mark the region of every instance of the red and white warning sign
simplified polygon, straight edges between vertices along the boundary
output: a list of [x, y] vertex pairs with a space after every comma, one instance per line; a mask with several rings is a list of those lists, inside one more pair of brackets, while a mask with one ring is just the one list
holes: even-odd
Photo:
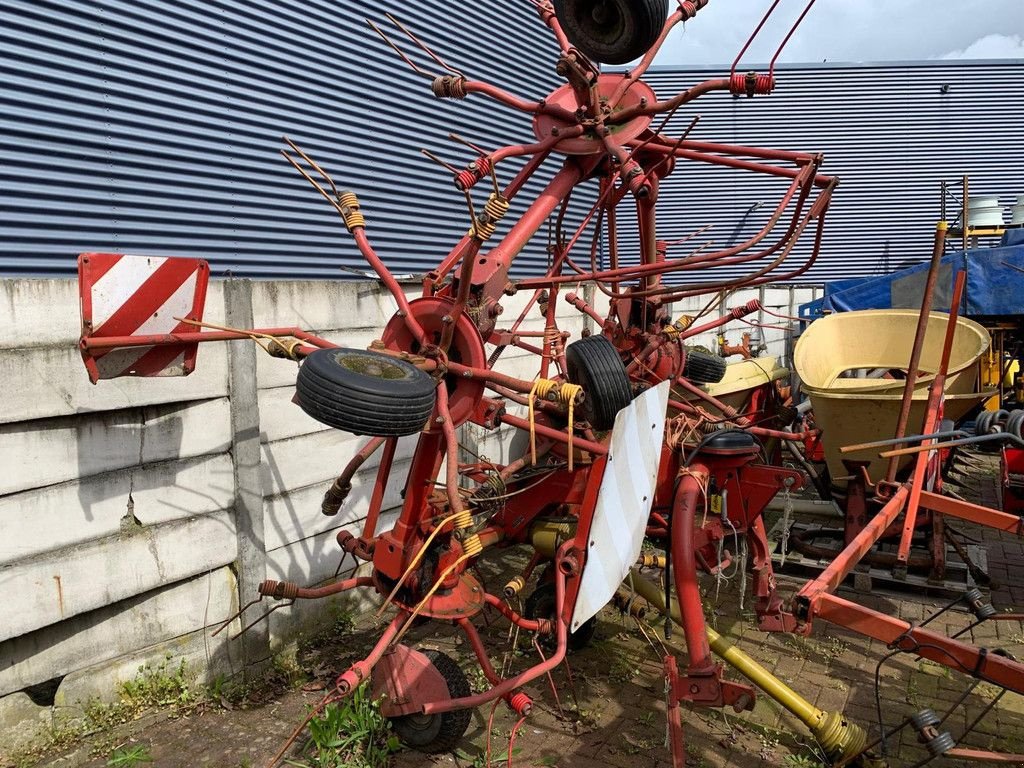
[[199, 328], [182, 320], [201, 321], [209, 277], [209, 265], [200, 259], [137, 256], [101, 253], [86, 253], [79, 257], [79, 287], [82, 317], [82, 355], [92, 381], [128, 376], [185, 376], [195, 369], [198, 343], [176, 343], [173, 334], [197, 332]]

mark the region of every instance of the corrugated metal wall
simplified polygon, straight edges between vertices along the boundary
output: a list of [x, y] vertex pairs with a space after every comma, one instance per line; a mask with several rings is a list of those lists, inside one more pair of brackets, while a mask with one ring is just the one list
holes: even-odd
[[[726, 94], [710, 94], [680, 110], [668, 131], [677, 136], [697, 114], [702, 117], [691, 138], [825, 153], [824, 171], [842, 177], [828, 219], [822, 256], [816, 269], [799, 279], [807, 281], [880, 274], [928, 257], [940, 206], [940, 182], [970, 174], [972, 194], [999, 194], [1005, 206], [1024, 193], [1024, 62], [939, 62], [905, 64], [792, 66], [780, 68], [776, 93], [768, 97], [734, 99]], [[718, 248], [744, 241], [763, 226], [784, 188], [778, 180], [687, 162], [665, 184], [659, 210], [662, 238], [680, 237], [710, 223], [714, 229], [694, 242], [712, 240]], [[647, 77], [663, 99], [707, 78], [722, 76], [723, 70], [660, 69]], [[702, 273], [702, 277], [719, 277], [739, 273], [724, 270]], [[807, 248], [793, 254], [792, 263], [799, 263]], [[635, 240], [624, 245], [636, 252]]]
[[[220, 0], [184, 5], [158, 0], [8, 0], [0, 15], [0, 274], [70, 274], [78, 251], [97, 250], [204, 256], [221, 272], [259, 276], [326, 277], [339, 276], [338, 266], [364, 267], [335, 214], [278, 155], [282, 133], [293, 137], [362, 198], [377, 247], [396, 272], [423, 272], [464, 232], [468, 217], [445, 172], [420, 156], [419, 147], [429, 147], [461, 166], [470, 156], [444, 137], [452, 129], [488, 147], [532, 137], [526, 117], [476, 96], [459, 103], [434, 100], [426, 81], [407, 70], [362, 21], [396, 7], [408, 23], [466, 72], [536, 99], [558, 83], [553, 71], [554, 45], [528, 2], [509, 0], [453, 6], [448, 0], [329, 3], [322, 0]], [[698, 113], [702, 118], [693, 138], [825, 152], [827, 171], [843, 178], [830, 217], [822, 261], [803, 281], [887, 272], [926, 256], [939, 205], [939, 181], [970, 173], [975, 191], [1003, 195], [1007, 205], [1024, 187], [1024, 62], [935, 62], [914, 64], [782, 67], [775, 95], [743, 100], [715, 93], [679, 111], [670, 129], [679, 132]], [[780, 191], [778, 182], [690, 163], [682, 165], [663, 190], [660, 236], [679, 237], [709, 223], [717, 247], [737, 242], [759, 228]], [[722, 71], [662, 69], [648, 79], [663, 97]], [[518, 264], [536, 268], [545, 256], [539, 241]], [[494, 18], [501, 19], [501, 36], [480, 33]], [[623, 225], [624, 248], [631, 249], [629, 219]]]
[[[338, 265], [365, 266], [336, 214], [278, 154], [287, 133], [362, 199], [375, 244], [395, 272], [421, 272], [435, 264], [469, 225], [464, 200], [449, 183], [450, 175], [418, 154], [427, 146], [461, 167], [473, 154], [445, 139], [450, 129], [488, 148], [532, 138], [529, 118], [477, 96], [458, 103], [434, 100], [427, 80], [412, 74], [365, 24], [367, 15], [380, 22], [390, 9], [471, 77], [492, 80], [524, 96], [539, 98], [558, 82], [553, 70], [556, 47], [530, 3], [517, 0], [456, 4], [443, 0], [334, 3], [323, 0], [219, 0], [185, 4], [160, 0], [7, 0], [0, 7], [0, 273], [51, 275], [72, 273], [79, 251], [98, 250], [207, 257], [215, 271], [257, 276], [339, 277]], [[500, 19], [500, 34], [483, 33], [491, 19]], [[535, 265], [543, 257], [543, 244], [528, 251]], [[500, 169], [506, 181], [518, 166], [511, 161]]]

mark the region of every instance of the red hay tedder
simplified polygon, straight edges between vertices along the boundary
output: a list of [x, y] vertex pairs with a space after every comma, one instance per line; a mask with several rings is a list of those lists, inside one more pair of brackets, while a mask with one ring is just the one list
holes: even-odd
[[[782, 466], [780, 445], [815, 441], [773, 385], [740, 413], [699, 386], [723, 378], [724, 360], [688, 346], [687, 339], [763, 308], [755, 301], [713, 321], [670, 316], [674, 300], [796, 278], [815, 263], [836, 178], [821, 173], [822, 155], [706, 142], [662, 132], [679, 108], [704, 95], [763, 96], [774, 90], [774, 73], [738, 72], [701, 83], [663, 102], [642, 79], [672, 28], [696, 16], [708, 1], [531, 0], [560, 47], [556, 70], [567, 83], [538, 101], [526, 100], [454, 70], [394, 18], [396, 26], [443, 75], [426, 72], [397, 44], [380, 34], [416, 72], [426, 75], [437, 98], [489, 97], [532, 117], [536, 143], [483, 151], [452, 176], [472, 215], [469, 231], [425, 278], [421, 297], [410, 300], [374, 248], [356, 194], [338, 190], [325, 172], [292, 142], [285, 156], [339, 212], [357, 247], [399, 307], [369, 350], [344, 349], [299, 328], [214, 328], [201, 320], [209, 267], [202, 261], [86, 254], [80, 258], [83, 316], [82, 354], [92, 379], [191, 373], [199, 342], [252, 338], [274, 357], [300, 361], [295, 401], [308, 415], [334, 428], [369, 437], [323, 498], [323, 513], [337, 515], [359, 467], [378, 451], [382, 453], [362, 535], [339, 534], [341, 550], [373, 565], [369, 574], [314, 588], [267, 580], [259, 593], [277, 600], [319, 598], [357, 588], [374, 590], [394, 614], [369, 655], [341, 674], [324, 705], [368, 681], [404, 742], [427, 751], [449, 750], [463, 737], [473, 708], [500, 700], [524, 718], [533, 706], [523, 687], [561, 664], [569, 649], [585, 642], [599, 610], [626, 584], [679, 621], [686, 639], [686, 658], [665, 657], [672, 756], [677, 768], [685, 765], [680, 704], [751, 709], [756, 687], [726, 679], [712, 651], [802, 719], [830, 758], [843, 764], [874, 761], [866, 733], [839, 713], [823, 713], [705, 626], [699, 577], [749, 563], [759, 627], [767, 631], [808, 633], [817, 619], [836, 623], [1009, 690], [1024, 693], [1024, 667], [1009, 657], [873, 611], [833, 595], [843, 580], [890, 526], [915, 528], [918, 510], [964, 518], [1020, 535], [1020, 518], [926, 492], [929, 451], [922, 451], [908, 480], [877, 485], [882, 507], [824, 572], [785, 604], [777, 592], [762, 512], [777, 493], [801, 488], [805, 474]], [[763, 230], [738, 246], [676, 254], [657, 235], [659, 184], [685, 160], [777, 178], [779, 199]], [[514, 259], [582, 183], [596, 180], [597, 196], [576, 232], [556, 237], [547, 273], [519, 279], [509, 276]], [[497, 672], [474, 620], [489, 608], [525, 632], [547, 637], [551, 655], [507, 678]], [[472, 696], [465, 677], [449, 657], [402, 645], [406, 630], [423, 619], [452, 624], [462, 631], [490, 685]], [[467, 424], [529, 436], [522, 454], [505, 464], [460, 461], [457, 429]], [[384, 493], [400, 436], [419, 434], [397, 523], [377, 534]], [[497, 595], [488, 593], [473, 571], [478, 560], [517, 544], [532, 547], [530, 564]], [[499, 242], [494, 236], [513, 200], [550, 157], [562, 157], [561, 167]], [[626, 199], [635, 202], [641, 258], [634, 264], [619, 256], [616, 214]], [[601, 331], [572, 341], [556, 324], [556, 307], [564, 300], [596, 322]], [[518, 378], [496, 371], [503, 349], [524, 349], [536, 357], [536, 377]], [[925, 716], [917, 726], [939, 755], [957, 746]], [[525, 290], [531, 298], [517, 321], [502, 322], [502, 299]], [[606, 317], [570, 289], [593, 283], [610, 301]], [[712, 267], [750, 265], [746, 277], [721, 282], [700, 273]], [[943, 396], [934, 386], [924, 436], [934, 432]], [[525, 166], [504, 185], [499, 181], [504, 160], [526, 157]], [[805, 261], [791, 266], [788, 259], [805, 233], [812, 241]], [[602, 72], [593, 62], [624, 63], [640, 58], [628, 72]], [[661, 568], [665, 579], [656, 585], [639, 574], [640, 564]], [[520, 328], [531, 310], [546, 319], [543, 332]], [[511, 603], [529, 584], [533, 594], [521, 616]], [[641, 556], [645, 536], [665, 553]]]

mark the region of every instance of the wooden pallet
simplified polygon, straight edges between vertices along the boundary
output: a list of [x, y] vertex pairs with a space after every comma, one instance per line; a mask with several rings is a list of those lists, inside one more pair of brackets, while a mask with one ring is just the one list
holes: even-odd
[[[953, 598], [974, 587], [986, 592], [986, 588], [975, 581], [967, 567], [952, 547], [947, 546], [947, 559], [946, 578], [940, 582], [930, 580], [926, 574], [910, 572], [903, 578], [897, 578], [889, 568], [861, 565], [848, 576], [844, 584], [862, 593], [891, 593], [902, 597], [908, 592], [934, 597]], [[790, 548], [784, 558], [782, 554], [783, 530], [784, 521], [780, 519], [769, 531], [768, 537], [772, 552], [773, 566], [777, 573], [790, 576], [815, 577], [831, 564], [831, 558], [816, 558], [805, 556]], [[987, 567], [987, 555], [984, 547], [976, 544], [964, 543], [967, 554], [973, 563], [984, 571]], [[833, 527], [816, 523], [790, 522], [790, 533], [813, 534], [814, 531]], [[898, 548], [897, 542], [879, 544], [874, 551], [895, 554]], [[918, 543], [923, 546], [923, 539]]]

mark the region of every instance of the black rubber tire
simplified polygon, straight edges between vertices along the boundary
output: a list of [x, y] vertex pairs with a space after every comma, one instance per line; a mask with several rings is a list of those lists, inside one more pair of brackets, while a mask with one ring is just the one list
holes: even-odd
[[436, 396], [436, 383], [434, 379], [408, 362], [370, 351], [338, 348], [319, 350], [307, 356], [299, 370], [296, 385], [298, 403], [302, 410], [319, 422], [338, 429], [360, 435], [394, 437], [415, 434], [421, 430], [432, 413]]
[[[547, 583], [539, 586], [528, 596], [524, 604], [524, 616], [529, 619], [555, 619], [556, 596], [554, 584]], [[596, 617], [592, 617], [582, 625], [579, 629], [568, 636], [567, 647], [569, 651], [578, 651], [586, 647], [592, 640], [596, 631]], [[556, 644], [556, 639], [553, 634], [543, 636], [540, 640], [541, 644], [553, 649]]]
[[[391, 718], [392, 727], [399, 739], [406, 745], [424, 753], [437, 753], [452, 751], [462, 739], [471, 722], [472, 710], [463, 709], [435, 715], [408, 715]], [[470, 685], [465, 674], [453, 659], [440, 651], [427, 650], [423, 652], [444, 678], [451, 698], [461, 698], [471, 695]]]
[[570, 381], [583, 387], [585, 395], [582, 406], [575, 412], [597, 430], [607, 430], [613, 427], [616, 415], [631, 402], [633, 394], [628, 375], [617, 350], [605, 336], [593, 335], [574, 342], [566, 348], [567, 373]]
[[682, 373], [683, 377], [693, 383], [702, 384], [712, 384], [720, 382], [726, 374], [727, 364], [726, 360], [719, 356], [692, 349], [687, 349], [684, 367]]
[[668, 16], [669, 0], [554, 0], [555, 13], [569, 41], [590, 59], [598, 63], [613, 64], [625, 64], [644, 55], [657, 40]]

